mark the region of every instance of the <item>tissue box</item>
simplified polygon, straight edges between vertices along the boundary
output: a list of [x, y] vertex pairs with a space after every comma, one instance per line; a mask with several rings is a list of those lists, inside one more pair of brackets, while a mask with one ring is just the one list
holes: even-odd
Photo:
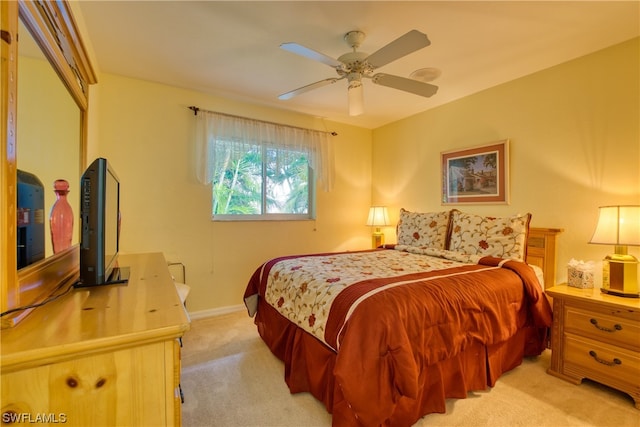
[[580, 288], [594, 288], [594, 275], [593, 270], [585, 270], [570, 266], [568, 268], [568, 285], [573, 287]]

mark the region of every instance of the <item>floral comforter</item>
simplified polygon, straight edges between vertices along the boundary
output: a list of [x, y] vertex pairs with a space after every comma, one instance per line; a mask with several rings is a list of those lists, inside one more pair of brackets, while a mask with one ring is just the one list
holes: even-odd
[[[245, 302], [251, 315], [255, 314], [256, 300], [259, 294], [283, 316], [320, 340], [336, 352], [340, 346], [340, 334], [349, 318], [362, 301], [379, 292], [403, 285], [434, 282], [445, 277], [455, 278], [464, 275], [477, 278], [479, 273], [501, 268], [508, 260], [488, 262], [481, 257], [462, 255], [454, 252], [427, 248], [423, 249], [407, 246], [396, 246], [395, 250], [384, 250], [308, 255], [277, 258], [265, 264], [256, 271], [245, 295]], [[523, 264], [521, 269], [527, 269]]]
[[534, 271], [523, 262], [489, 257], [464, 260], [442, 253], [437, 257], [397, 250], [376, 250], [372, 251], [285, 257], [268, 261], [255, 271], [245, 291], [245, 303], [251, 316], [265, 303], [291, 322], [315, 337], [336, 355], [331, 374], [349, 409], [363, 425], [379, 425], [396, 411], [399, 399], [418, 400], [424, 386], [426, 367], [456, 357], [467, 349], [482, 346], [488, 348], [512, 340], [524, 327], [540, 331], [532, 354], [538, 354], [544, 348], [546, 331], [551, 323], [551, 310]]

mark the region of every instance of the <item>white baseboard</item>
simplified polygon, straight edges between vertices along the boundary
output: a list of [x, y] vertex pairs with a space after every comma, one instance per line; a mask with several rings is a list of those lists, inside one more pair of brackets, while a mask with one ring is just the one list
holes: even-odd
[[[244, 304], [239, 304], [239, 305], [216, 308], [212, 309], [196, 311], [193, 312], [189, 311], [189, 315], [192, 320], [222, 315], [231, 313], [243, 310], [247, 310]], [[188, 308], [188, 299], [187, 301], [187, 310]]]

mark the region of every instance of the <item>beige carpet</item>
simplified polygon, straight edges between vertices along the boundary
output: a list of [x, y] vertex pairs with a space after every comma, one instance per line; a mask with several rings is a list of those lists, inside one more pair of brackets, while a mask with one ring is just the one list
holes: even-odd
[[[182, 387], [185, 399], [183, 406], [183, 426], [188, 427], [221, 426], [225, 427], [266, 426], [331, 426], [331, 416], [317, 400], [307, 393], [291, 395], [285, 383], [283, 363], [273, 356], [261, 340], [251, 319], [244, 311], [221, 316], [195, 320], [183, 340], [182, 367]], [[467, 398], [447, 401], [447, 414], [429, 414], [418, 422], [415, 426], [485, 426], [498, 427], [529, 426], [534, 427], [591, 426], [640, 427], [640, 410], [635, 409], [631, 397], [588, 380], [577, 386], [546, 374], [550, 356], [548, 351], [536, 358], [526, 359], [522, 365], [502, 376], [494, 388], [469, 394]]]

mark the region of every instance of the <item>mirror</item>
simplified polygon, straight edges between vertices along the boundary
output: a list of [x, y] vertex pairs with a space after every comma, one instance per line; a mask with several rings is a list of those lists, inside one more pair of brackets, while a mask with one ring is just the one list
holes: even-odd
[[[64, 178], [70, 181], [72, 198], [79, 201], [79, 178], [85, 164], [85, 147], [87, 138], [88, 87], [97, 80], [74, 19], [73, 10], [79, 8], [78, 3], [65, 0], [47, 1], [19, 0], [15, 2], [0, 1], [2, 28], [0, 73], [4, 89], [0, 93], [3, 107], [0, 111], [4, 131], [0, 133], [3, 148], [0, 152], [0, 208], [0, 231], [2, 246], [0, 253], [0, 308], [3, 314], [0, 320], [1, 328], [13, 327], [23, 319], [39, 304], [43, 302], [77, 277], [79, 269], [79, 244], [74, 246], [16, 270], [19, 214], [17, 203], [18, 169], [30, 169], [39, 176], [44, 188], [42, 192], [52, 204], [55, 197], [52, 186], [54, 179]], [[51, 68], [45, 67], [41, 57], [27, 57], [30, 35]], [[39, 80], [29, 82], [29, 77], [20, 77], [22, 81], [18, 84], [18, 63], [22, 60], [20, 74], [36, 74]], [[55, 88], [31, 87], [43, 83], [40, 79], [62, 83]], [[39, 220], [43, 223], [48, 220], [49, 212], [44, 211], [50, 207], [42, 207]], [[19, 55], [18, 44], [25, 45], [25, 59]], [[54, 145], [53, 139], [71, 144], [65, 147]], [[18, 107], [18, 86], [20, 86], [20, 107]], [[30, 122], [33, 116], [37, 116], [37, 122]], [[45, 241], [51, 241], [50, 236], [45, 236]], [[41, 120], [48, 119], [47, 125]]]
[[[74, 222], [72, 244], [79, 244], [79, 232], [78, 221], [75, 217], [79, 214], [79, 200], [81, 141], [81, 111], [51, 64], [37, 45], [33, 37], [20, 18], [19, 22], [18, 67], [17, 137], [19, 141], [17, 149], [17, 168], [36, 177], [43, 184], [44, 204], [42, 211], [33, 216], [33, 223], [19, 226], [18, 233], [19, 239], [25, 234], [27, 226], [38, 230], [28, 237], [39, 240], [34, 243], [34, 260], [39, 256], [49, 257], [54, 254], [50, 235], [49, 216], [56, 199], [52, 183], [57, 179], [66, 179], [69, 183], [68, 201], [72, 207], [74, 215]], [[20, 258], [30, 258], [31, 250], [28, 257], [18, 255], [18, 267], [27, 265], [27, 260]], [[19, 212], [21, 207], [18, 203]]]

